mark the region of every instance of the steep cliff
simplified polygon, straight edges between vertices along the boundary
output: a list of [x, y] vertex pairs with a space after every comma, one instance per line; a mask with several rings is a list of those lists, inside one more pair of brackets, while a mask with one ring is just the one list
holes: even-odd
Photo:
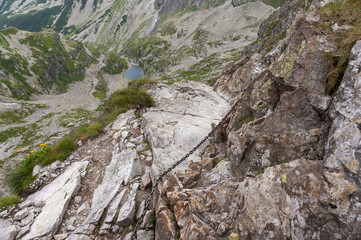
[[[290, 1], [261, 25], [258, 41], [255, 46], [249, 46], [244, 53], [244, 58], [225, 71], [214, 87], [238, 104], [235, 112], [213, 143], [205, 150], [202, 161], [191, 163], [184, 175], [171, 175], [158, 188], [158, 198], [155, 202], [157, 219], [156, 240], [176, 235], [182, 239], [360, 239], [360, 157], [358, 153], [360, 146], [360, 133], [358, 119], [359, 106], [358, 82], [360, 78], [361, 35], [359, 17], [360, 1], [347, 1], [343, 3], [332, 3], [320, 9], [324, 2], [314, 2], [308, 6], [303, 5], [304, 1]], [[340, 45], [349, 59], [346, 69], [337, 76], [342, 79], [332, 85], [332, 91], [327, 88], [331, 75], [342, 66], [338, 62], [343, 56], [340, 51]], [[265, 37], [264, 26], [273, 26], [267, 35], [280, 37]], [[329, 55], [336, 57], [335, 63], [330, 64]], [[348, 16], [340, 17], [346, 11]]]

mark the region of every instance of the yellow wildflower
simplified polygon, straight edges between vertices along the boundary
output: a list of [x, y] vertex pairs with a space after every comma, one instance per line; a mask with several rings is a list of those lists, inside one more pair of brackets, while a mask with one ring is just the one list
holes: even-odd
[[281, 174], [281, 182], [284, 183], [286, 182], [287, 176], [283, 174], [282, 176]]
[[44, 147], [48, 146], [44, 143], [39, 145], [42, 147]]
[[33, 150], [29, 153], [33, 153], [37, 151], [36, 150]]
[[20, 148], [16, 149], [19, 151], [23, 149], [21, 146]]

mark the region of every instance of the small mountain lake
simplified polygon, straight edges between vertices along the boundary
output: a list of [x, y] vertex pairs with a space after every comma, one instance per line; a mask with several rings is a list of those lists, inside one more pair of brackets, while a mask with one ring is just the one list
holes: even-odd
[[128, 79], [133, 80], [140, 78], [144, 76], [143, 71], [140, 67], [133, 65], [131, 67], [127, 69], [124, 73], [124, 77]]

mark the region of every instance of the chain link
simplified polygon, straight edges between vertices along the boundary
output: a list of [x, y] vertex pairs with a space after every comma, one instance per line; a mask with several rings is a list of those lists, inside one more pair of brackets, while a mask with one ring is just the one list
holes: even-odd
[[137, 233], [141, 225], [144, 220], [145, 215], [156, 190], [157, 186], [164, 177], [173, 170], [179, 165], [183, 162], [199, 148], [224, 124], [234, 110], [238, 104], [239, 100], [235, 102], [235, 103], [230, 109], [228, 112], [222, 119], [202, 141], [197, 145], [188, 153], [178, 161], [175, 163], [160, 175], [153, 185], [152, 190], [145, 204], [144, 210], [137, 220], [137, 223], [135, 227], [134, 231], [131, 237], [131, 240], [136, 240]]

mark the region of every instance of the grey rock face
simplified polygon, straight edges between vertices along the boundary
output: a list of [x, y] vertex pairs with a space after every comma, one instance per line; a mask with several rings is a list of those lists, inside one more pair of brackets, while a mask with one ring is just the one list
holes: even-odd
[[267, 118], [253, 121], [247, 123], [241, 128], [230, 134], [229, 139], [229, 157], [231, 161], [233, 170], [236, 175], [243, 177], [253, 171], [257, 172], [259, 169], [303, 157], [321, 160], [324, 152], [327, 130], [327, 122], [322, 121], [318, 113], [309, 102], [307, 97], [301, 88], [293, 92], [288, 92], [282, 95], [278, 107]]
[[[143, 115], [143, 121], [142, 125], [144, 133], [152, 148], [153, 156], [153, 163], [151, 171], [152, 180], [159, 176], [161, 172], [182, 157], [203, 139], [211, 129], [211, 123], [217, 123], [223, 116], [228, 109], [228, 103], [209, 87], [197, 82], [183, 82], [174, 84], [170, 87], [161, 85], [156, 89], [149, 91], [156, 102], [157, 107], [153, 108], [148, 112]], [[188, 163], [186, 161], [177, 168], [179, 170], [186, 169]], [[190, 157], [190, 159], [199, 160], [198, 151]]]
[[150, 230], [146, 231], [148, 230], [141, 230], [137, 232], [137, 239], [148, 240], [154, 240], [154, 231]]
[[[130, 110], [124, 114], [119, 115], [118, 117], [113, 123], [111, 127], [112, 130], [121, 130], [121, 128], [125, 126], [133, 120], [135, 119], [134, 112], [133, 110]], [[124, 134], [126, 133], [125, 131]], [[126, 137], [125, 135], [124, 138]], [[128, 135], [127, 133], [126, 135]]]
[[[222, 130], [227, 140], [227, 153], [229, 161], [223, 160], [215, 166], [210, 163], [207, 168], [205, 159], [199, 162], [191, 162], [184, 174], [178, 174], [178, 181], [174, 180], [174, 175], [167, 176], [158, 188], [156, 214], [156, 239], [170, 238], [176, 234], [183, 239], [359, 239], [361, 230], [361, 187], [360, 183], [361, 137], [361, 41], [357, 42], [351, 53], [349, 65], [344, 75], [342, 83], [334, 96], [327, 96], [325, 92], [325, 79], [330, 70], [322, 57], [323, 51], [335, 49], [331, 43], [315, 30], [313, 23], [320, 19], [317, 11], [296, 17], [292, 15], [298, 7], [292, 5], [300, 1], [290, 1], [280, 12], [289, 7], [293, 8], [286, 17], [291, 21], [278, 23], [292, 25], [291, 34], [282, 42], [282, 46], [273, 55], [271, 70], [263, 70], [268, 66], [256, 63], [268, 60], [254, 55], [249, 62], [245, 64], [240, 62], [226, 71], [216, 84], [216, 88], [221, 91], [239, 90], [240, 103], [227, 126]], [[249, 73], [256, 67], [261, 65], [259, 73]]]
[[[346, 71], [341, 85], [336, 93], [331, 109], [333, 120], [333, 124], [331, 128], [327, 145], [326, 144], [325, 166], [328, 170], [326, 175], [327, 179], [338, 176], [341, 179], [345, 178], [349, 181], [349, 185], [353, 187], [354, 192], [348, 199], [350, 203], [347, 205], [342, 204], [342, 201], [334, 199], [332, 203], [340, 213], [342, 222], [348, 226], [347, 228], [349, 236], [356, 238], [360, 237], [361, 225], [359, 222], [361, 209], [360, 201], [361, 197], [361, 185], [359, 176], [361, 175], [361, 133], [360, 129], [361, 119], [361, 94], [360, 90], [361, 82], [361, 41], [358, 41], [355, 45], [352, 50], [348, 67]], [[338, 180], [332, 180], [332, 185], [344, 187]], [[354, 221], [358, 221], [355, 225]]]
[[159, 14], [163, 14], [168, 12], [179, 11], [183, 10], [188, 7], [196, 5], [200, 8], [208, 6], [208, 7], [212, 6], [216, 6], [221, 4], [225, 2], [225, 0], [192, 0], [188, 1], [176, 0], [172, 0], [168, 1], [164, 0], [156, 0], [155, 2], [154, 0], [155, 9], [160, 8], [160, 10]]
[[0, 230], [1, 228], [0, 235], [0, 239], [9, 240], [14, 240], [19, 231], [17, 227], [9, 222], [9, 221], [4, 220], [0, 218]]
[[[91, 209], [89, 214], [87, 218], [80, 227], [76, 229], [75, 233], [88, 233], [91, 224], [96, 224], [100, 219], [105, 209], [117, 193], [122, 183], [127, 183], [135, 176], [139, 174], [140, 167], [139, 166], [139, 160], [136, 150], [126, 149], [121, 152], [114, 155], [111, 162], [107, 167], [103, 181], [94, 192], [92, 200]], [[103, 199], [105, 195], [107, 198]]]

